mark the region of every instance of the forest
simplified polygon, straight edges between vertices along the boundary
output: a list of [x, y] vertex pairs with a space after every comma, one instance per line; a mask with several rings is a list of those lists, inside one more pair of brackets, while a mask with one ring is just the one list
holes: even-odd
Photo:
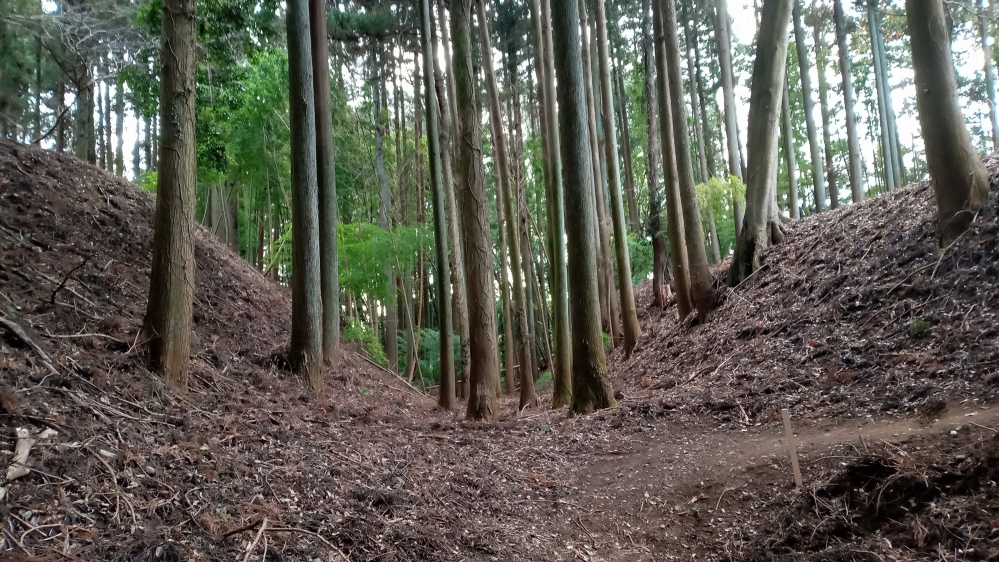
[[990, 0], [346, 0], [0, 0], [0, 470], [0, 560], [655, 560], [800, 561], [992, 560], [999, 555], [999, 408], [999, 314], [996, 180], [999, 144], [995, 76], [997, 17]]

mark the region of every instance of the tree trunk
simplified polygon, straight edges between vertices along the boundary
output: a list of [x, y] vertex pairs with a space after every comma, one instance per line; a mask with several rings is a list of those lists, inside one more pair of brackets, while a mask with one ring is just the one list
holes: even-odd
[[796, 220], [800, 218], [800, 214], [798, 198], [798, 175], [796, 154], [790, 107], [789, 88], [785, 79], [782, 97], [782, 105], [781, 126], [783, 134], [783, 145], [786, 161], [788, 181], [788, 205], [790, 218]]
[[[391, 211], [392, 207], [391, 194], [384, 159], [384, 128], [382, 110], [382, 88], [379, 82], [383, 80], [377, 55], [373, 50], [371, 57], [371, 79], [373, 106], [373, 116], [375, 128], [375, 149], [376, 171], [380, 194], [379, 217], [381, 229], [391, 232]], [[384, 335], [384, 344], [390, 370], [398, 373], [398, 313], [394, 301], [395, 291], [395, 270], [390, 263], [386, 268], [387, 297], [389, 301], [385, 303], [386, 315]]]
[[791, 14], [793, 0], [764, 0], [761, 24], [753, 73], [748, 123], [749, 175], [747, 187], [745, 223], [728, 276], [728, 284], [735, 286], [760, 267], [761, 252], [772, 244], [782, 242], [783, 235], [776, 205], [776, 173], [778, 120], [781, 107], [787, 52], [787, 30]]
[[880, 131], [879, 139], [881, 146], [882, 158], [884, 169], [886, 190], [897, 188], [894, 161], [885, 100], [891, 93], [884, 87], [887, 83], [882, 72], [881, 58], [883, 54], [880, 49], [878, 20], [877, 15], [877, 0], [869, 0], [867, 6], [868, 26], [871, 42], [871, 51], [874, 64], [875, 82]]
[[95, 86], [97, 98], [97, 126], [96, 146], [97, 156], [97, 165], [103, 170], [107, 170], [108, 162], [108, 153], [107, 151], [109, 144], [105, 144], [106, 124], [105, 115], [109, 114], [108, 101], [104, 95], [104, 89], [99, 82]]
[[917, 106], [930, 176], [934, 184], [939, 216], [939, 233], [941, 246], [946, 247], [953, 243], [969, 228], [977, 213], [985, 205], [989, 190], [988, 174], [973, 146], [960, 109], [946, 17], [946, 9], [942, 0], [906, 0], [906, 9], [917, 95]]
[[307, 0], [290, 0], [288, 4], [287, 26], [288, 36], [290, 103], [292, 202], [292, 325], [290, 362], [315, 393], [322, 389], [323, 339], [319, 226], [319, 199], [318, 194], [316, 120], [314, 80], [310, 36], [309, 8]]
[[[584, 69], [584, 85], [586, 94], [589, 138], [591, 155], [590, 159], [594, 189], [591, 198], [597, 214], [596, 233], [598, 237], [597, 264], [599, 270], [597, 275], [602, 324], [611, 337], [613, 342], [617, 340], [616, 321], [611, 309], [613, 286], [608, 284], [610, 263], [609, 235], [604, 215], [603, 192], [603, 179], [599, 146], [599, 139], [596, 123], [596, 101], [594, 95], [594, 79], [591, 58], [592, 53], [587, 36], [585, 34], [581, 36], [581, 58]], [[579, 8], [581, 29], [590, 29], [585, 5], [581, 4]]]
[[494, 263], [481, 150], [482, 131], [477, 107], [471, 44], [471, 20], [472, 0], [451, 0], [451, 32], [456, 96], [458, 131], [458, 167], [457, 172], [460, 198], [469, 313], [471, 378], [466, 417], [471, 420], [492, 420], [498, 416], [496, 389], [499, 382], [495, 313], [495, 300], [492, 271]]
[[615, 73], [616, 77], [619, 114], [622, 141], [621, 156], [624, 163], [626, 194], [628, 209], [628, 217], [629, 231], [637, 235], [640, 231], [640, 220], [635, 185], [632, 156], [633, 152], [631, 141], [630, 125], [627, 106], [628, 100], [621, 69], [617, 69]]
[[163, 123], [163, 152], [160, 156], [162, 164], [157, 183], [157, 195], [150, 290], [141, 339], [147, 343], [149, 368], [163, 375], [168, 385], [178, 389], [187, 389], [193, 309], [193, 294], [195, 277], [194, 244], [196, 184], [195, 107], [196, 36], [194, 0], [164, 0], [163, 11], [160, 104]]
[[[745, 181], [740, 162], [740, 146], [735, 99], [732, 60], [732, 49], [729, 31], [729, 15], [727, 5], [727, 0], [716, 0], [713, 24], [718, 50], [720, 70], [724, 104], [724, 121], [729, 175]], [[733, 217], [735, 221], [735, 236], [738, 241], [743, 223], [743, 212], [737, 199], [733, 199]]]
[[668, 237], [676, 291], [676, 299], [679, 317], [684, 320], [693, 309], [690, 292], [690, 278], [688, 252], [684, 236], [684, 217], [680, 207], [679, 180], [677, 168], [678, 150], [674, 142], [677, 126], [673, 118], [668, 66], [664, 34], [663, 15], [663, 8], [660, 0], [654, 0], [652, 4], [652, 15], [655, 37], [657, 95], [660, 124], [661, 152], [663, 166]]
[[713, 210], [709, 208], [708, 213], [708, 218], [710, 233], [710, 240], [713, 256], [713, 263], [721, 263], [720, 247], [715, 216]]
[[559, 132], [564, 183], [564, 196], [566, 207], [566, 229], [568, 233], [568, 264], [571, 319], [573, 334], [572, 391], [571, 414], [581, 414], [616, 405], [608, 376], [600, 326], [600, 314], [598, 308], [595, 226], [596, 218], [590, 195], [594, 190], [590, 158], [581, 41], [577, 0], [552, 0], [553, 53], [558, 82]]
[[309, 0], [311, 32], [312, 65], [314, 77], [316, 152], [317, 158], [318, 202], [321, 292], [322, 306], [322, 348], [324, 361], [335, 368], [338, 361], [340, 313], [338, 270], [337, 233], [338, 218], [333, 143], [332, 116], [330, 101], [329, 43], [326, 25], [326, 0]]
[[506, 143], [498, 93], [491, 55], [492, 51], [484, 0], [477, 0], [478, 25], [483, 56], [482, 61], [484, 68], [490, 119], [500, 189], [506, 213], [506, 238], [510, 260], [510, 274], [512, 281], [514, 325], [521, 384], [519, 410], [534, 406], [538, 403], [534, 390], [532, 341], [529, 330], [525, 279], [529, 279], [529, 272], [523, 265], [521, 242], [517, 227], [516, 201], [511, 183], [506, 151]]
[[553, 369], [553, 409], [570, 405], [572, 394], [572, 346], [567, 276], [565, 214], [560, 136], [555, 104], [556, 93], [550, 0], [541, 0], [541, 13], [544, 53], [544, 75], [541, 101], [548, 117], [545, 123], [548, 140], [548, 155], [551, 180], [546, 187], [546, 199], [549, 206], [548, 220], [552, 241], [551, 268], [552, 274], [551, 289], [553, 318], [553, 338], [555, 355]]
[[683, 234], [688, 255], [689, 296], [692, 307], [697, 311], [699, 320], [704, 323], [712, 307], [711, 275], [708, 267], [701, 216], [697, 198], [692, 165], [690, 159], [690, 144], [686, 126], [687, 120], [683, 82], [681, 69], [675, 0], [656, 0], [663, 5], [662, 12], [666, 60], [668, 68], [673, 128], [673, 140], [676, 146], [676, 167], [679, 189], [679, 201], [684, 223]]
[[85, 64], [77, 66], [76, 95], [76, 110], [73, 139], [74, 153], [76, 157], [93, 165], [97, 164], [96, 142], [94, 116], [95, 106], [94, 96], [95, 92], [95, 86], [90, 68]]
[[992, 3], [986, 8], [983, 0], [977, 0], [979, 34], [980, 42], [983, 52], [985, 78], [987, 101], [989, 105], [989, 113], [992, 132], [993, 150], [999, 150], [999, 121], [997, 117], [995, 77], [993, 66], [992, 48], [989, 44], [989, 34], [988, 23], [994, 17]]
[[513, 309], [509, 277], [506, 273], [510, 267], [508, 247], [507, 224], [508, 220], [504, 194], [500, 194], [496, 197], [497, 217], [497, 228], [499, 232], [499, 244], [500, 254], [498, 282], [501, 292], [503, 313], [504, 369], [507, 394], [513, 394], [516, 390], [516, 377], [517, 359], [515, 350], [519, 350], [514, 332]]
[[698, 89], [695, 82], [696, 77], [695, 58], [690, 55], [691, 47], [697, 40], [691, 29], [690, 20], [687, 11], [687, 4], [681, 4], [681, 15], [684, 35], [684, 50], [683, 57], [687, 61], [688, 81], [690, 88], [691, 116], [695, 135], [698, 179], [702, 183], [707, 183], [710, 178], [707, 162], [705, 146], [705, 136], [701, 124], [701, 102]]
[[610, 203], [610, 213], [613, 223], [620, 303], [620, 311], [623, 328], [624, 351], [626, 356], [633, 350], [641, 334], [634, 297], [630, 260], [627, 241], [627, 227], [624, 210], [618, 161], [617, 139], [613, 115], [614, 106], [610, 71], [609, 46], [604, 0], [596, 0], [596, 17], [598, 57], [605, 138], [605, 154], [609, 179]]
[[115, 128], [116, 147], [115, 152], [114, 164], [115, 173], [120, 177], [125, 177], [124, 142], [124, 118], [125, 114], [124, 95], [124, 86], [123, 81], [120, 77], [116, 80], [115, 101], [115, 115], [116, 119]]
[[642, 0], [643, 63], [644, 81], [644, 94], [647, 118], [647, 142], [646, 175], [649, 193], [648, 235], [652, 238], [653, 258], [653, 305], [663, 309], [667, 306], [669, 293], [666, 243], [661, 224], [662, 194], [659, 184], [658, 172], [660, 153], [656, 111], [657, 96], [654, 84], [656, 68], [652, 30], [652, 18], [650, 10], [650, 0]]
[[809, 144], [811, 163], [811, 171], [816, 212], [823, 212], [826, 208], [826, 196], [825, 186], [820, 172], [823, 168], [821, 150], [818, 139], [818, 133], [814, 118], [814, 104], [811, 80], [811, 66], [802, 23], [802, 0], [795, 0], [793, 10], [793, 21], [796, 51], [798, 60], [806, 128]]
[[848, 166], [852, 200], [855, 204], [861, 202], [864, 198], [863, 174], [855, 108], [855, 96], [848, 41], [842, 5], [842, 0], [833, 0], [835, 25], [839, 52], [840, 66], [845, 109], [846, 128], [848, 143]]
[[470, 360], [470, 334], [465, 276], [465, 268], [458, 206], [455, 194], [456, 187], [453, 169], [456, 152], [453, 144], [456, 130], [452, 120], [456, 120], [453, 78], [451, 66], [450, 37], [448, 26], [444, 22], [444, 0], [438, 0], [443, 55], [447, 71], [446, 75], [442, 75], [439, 59], [434, 58], [434, 72], [440, 120], [439, 129], [441, 144], [441, 166], [444, 189], [451, 256], [451, 303], [454, 327], [459, 337], [459, 364], [456, 371], [456, 391], [459, 398], [467, 398], [469, 391], [471, 361]]
[[839, 197], [830, 128], [830, 113], [828, 101], [828, 85], [826, 77], [826, 69], [825, 46], [822, 36], [822, 18], [817, 12], [815, 6], [815, 0], [813, 0], [813, 11], [814, 25], [813, 36], [815, 41], [816, 61], [816, 68], [818, 76], [820, 108], [821, 112], [824, 153], [824, 168], [827, 183], [831, 209], [837, 209], [839, 205]]
[[438, 404], [446, 410], [453, 409], [455, 400], [455, 377], [452, 326], [452, 312], [448, 304], [448, 295], [451, 289], [448, 283], [450, 275], [444, 181], [442, 174], [442, 153], [439, 132], [438, 109], [434, 68], [437, 61], [435, 27], [428, 0], [420, 0], [423, 73], [426, 77], [424, 84], [424, 98], [426, 109], [427, 139], [434, 225], [436, 262], [436, 296], [440, 310], [438, 326], [440, 337], [440, 384]]

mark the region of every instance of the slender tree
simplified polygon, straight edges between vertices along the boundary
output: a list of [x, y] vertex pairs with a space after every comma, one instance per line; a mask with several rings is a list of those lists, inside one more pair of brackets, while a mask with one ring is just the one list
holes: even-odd
[[160, 99], [162, 135], [156, 202], [150, 292], [142, 332], [147, 348], [150, 368], [163, 375], [168, 385], [180, 389], [187, 389], [193, 309], [193, 296], [195, 272], [194, 241], [196, 186], [196, 146], [195, 133], [196, 9], [195, 0], [164, 0], [162, 8], [163, 12]]
[[577, 415], [616, 405], [609, 382], [601, 332], [596, 279], [596, 218], [590, 195], [594, 189], [590, 157], [580, 31], [577, 0], [552, 0], [552, 25], [554, 64], [558, 80], [559, 134], [561, 141], [561, 152], [568, 238], [568, 262], [570, 305], [573, 332], [572, 385], [572, 400], [570, 411]]
[[880, 50], [880, 32], [877, 15], [877, 0], [869, 0], [867, 4], [868, 25], [871, 41], [871, 51], [874, 64], [876, 94], [880, 131], [879, 139], [881, 144], [886, 186], [888, 190], [897, 187], [895, 175], [894, 161], [885, 100], [890, 94], [885, 85], [887, 83], [882, 75], [882, 67], [879, 60], [883, 54]]
[[783, 146], [786, 161], [788, 182], [788, 201], [789, 215], [791, 219], [799, 219], [798, 186], [798, 177], [797, 162], [792, 124], [788, 85], [785, 79], [782, 97], [782, 106], [781, 123]]
[[603, 112], [603, 123], [605, 134], [605, 153], [609, 183], [610, 199], [610, 212], [613, 224], [620, 303], [620, 310], [623, 327], [624, 351], [626, 355], [632, 352], [641, 334], [633, 292], [631, 268], [627, 242], [627, 226], [624, 210], [618, 156], [617, 138], [613, 116], [614, 105], [611, 80], [607, 25], [604, 0], [596, 0], [595, 12], [601, 93]]
[[992, 48], [989, 42], [989, 21], [995, 17], [991, 0], [986, 8], [984, 0], [977, 0], [978, 21], [980, 42], [983, 53], [986, 94], [989, 105], [989, 114], [992, 131], [993, 150], [999, 150], [999, 121], [997, 117], [995, 75], [993, 68], [993, 59]]
[[337, 206], [333, 143], [332, 116], [330, 105], [329, 56], [326, 9], [325, 0], [309, 0], [311, 44], [316, 123], [315, 128], [317, 165], [318, 194], [321, 296], [322, 302], [322, 348], [324, 361], [335, 366], [338, 359], [340, 314], [337, 245]]
[[[715, 11], [713, 21], [714, 32], [717, 44], [724, 104], [724, 124], [728, 162], [728, 171], [730, 175], [745, 181], [740, 162], [740, 155], [741, 149], [738, 131], [737, 112], [734, 87], [731, 38], [729, 32], [729, 15], [727, 5], [727, 0], [715, 0]], [[743, 223], [743, 212], [738, 201], [733, 199], [733, 215], [735, 222], [735, 232], [738, 239]]]
[[839, 205], [839, 195], [837, 181], [837, 175], [834, 160], [834, 150], [831, 139], [831, 119], [828, 98], [828, 82], [826, 76], [826, 48], [822, 33], [823, 18], [816, 6], [816, 0], [813, 0], [812, 14], [814, 27], [813, 32], [816, 55], [816, 69], [818, 77], [819, 95], [824, 152], [824, 166], [831, 209], [837, 209]]
[[939, 233], [941, 245], [945, 247], [953, 243], [969, 228], [977, 213], [984, 205], [988, 196], [989, 182], [983, 163], [974, 149], [961, 112], [957, 94], [957, 86], [950, 45], [947, 12], [943, 0], [906, 0], [906, 12], [916, 84], [917, 106], [930, 176], [934, 184], [939, 216]]
[[420, 0], [423, 73], [428, 77], [424, 82], [424, 99], [426, 108], [427, 140], [430, 180], [433, 197], [432, 201], [435, 239], [437, 279], [435, 284], [439, 306], [440, 362], [440, 386], [438, 404], [446, 410], [453, 409], [455, 400], [455, 372], [454, 365], [451, 309], [448, 305], [449, 281], [450, 273], [444, 187], [441, 170], [442, 158], [439, 136], [438, 113], [433, 109], [438, 107], [435, 81], [429, 78], [433, 75], [433, 65], [437, 59], [435, 49], [436, 37], [433, 31], [435, 27], [428, 0]]
[[513, 321], [518, 360], [520, 365], [520, 409], [536, 405], [532, 364], [532, 339], [528, 330], [527, 307], [525, 281], [527, 271], [522, 268], [521, 243], [513, 210], [517, 208], [510, 179], [502, 117], [498, 90], [491, 58], [492, 48], [489, 36], [489, 29], [485, 9], [485, 0], [477, 0], [478, 25], [483, 56], [483, 61], [495, 158], [500, 191], [507, 214], [505, 223], [506, 229], [506, 238], [510, 259], [510, 274], [513, 296], [513, 318], [505, 321]]
[[853, 86], [853, 79], [845, 19], [841, 0], [833, 0], [834, 18], [839, 54], [839, 58], [844, 99], [846, 127], [848, 146], [848, 168], [852, 199], [855, 204], [864, 200], [863, 176], [855, 106], [855, 94]]
[[552, 281], [550, 285], [552, 293], [553, 337], [555, 355], [553, 369], [553, 408], [559, 408], [570, 404], [572, 393], [572, 343], [570, 329], [565, 230], [565, 207], [562, 187], [563, 179], [560, 156], [561, 144], [555, 101], [555, 77], [550, 0], [540, 0], [542, 17], [544, 79], [542, 92], [547, 118], [545, 125], [547, 131], [551, 178], [546, 191], [552, 240], [551, 261]]
[[689, 138], [686, 126], [687, 120], [684, 89], [682, 76], [675, 0], [656, 0], [664, 5], [662, 10], [665, 50], [667, 61], [673, 128], [673, 141], [676, 147], [676, 169], [679, 187], [679, 201], [684, 223], [683, 234], [688, 254], [689, 298], [701, 322], [705, 321], [712, 307], [711, 275], [708, 267], [701, 216], [696, 194]]
[[811, 79], [811, 65], [802, 22], [802, 0], [795, 0], [793, 10], [793, 22], [796, 52], [798, 61], [805, 122], [810, 153], [811, 171], [816, 212], [823, 212], [826, 208], [826, 192], [821, 172], [823, 168], [822, 157], [817, 128], [814, 117], [814, 103]]
[[493, 259], [488, 208], [488, 197], [485, 189], [481, 145], [482, 131], [477, 107], [471, 43], [471, 22], [472, 0], [451, 0], [451, 33], [457, 110], [458, 152], [457, 182], [460, 200], [469, 313], [471, 377], [466, 416], [469, 420], [492, 420], [498, 416], [497, 391], [499, 376], [496, 334], [494, 287], [492, 273]]
[[778, 123], [781, 106], [787, 54], [787, 29], [791, 14], [793, 0], [763, 0], [761, 24], [753, 72], [748, 124], [748, 141], [749, 151], [746, 217], [742, 235], [739, 240], [728, 276], [729, 285], [736, 285], [760, 267], [760, 257], [764, 249], [784, 239], [776, 204], [776, 174]]
[[[385, 165], [384, 144], [385, 127], [382, 108], [384, 96], [382, 89], [381, 66], [376, 51], [372, 50], [370, 57], [370, 66], [372, 97], [372, 107], [375, 130], [375, 155], [376, 171], [379, 187], [379, 219], [381, 228], [387, 231], [391, 231], [392, 198]], [[394, 372], [398, 370], [398, 315], [397, 308], [392, 301], [396, 292], [395, 273], [393, 265], [387, 264], [385, 271], [387, 286], [386, 296], [390, 301], [385, 303], [385, 318], [384, 345], [389, 367]]]
[[323, 348], [319, 227], [316, 120], [309, 12], [307, 0], [290, 0], [288, 4], [287, 24], [289, 67], [292, 195], [292, 328], [290, 354], [290, 363], [314, 391], [322, 387]]
[[652, 240], [653, 256], [653, 304], [661, 308], [667, 307], [669, 290], [668, 282], [669, 278], [665, 236], [661, 225], [662, 203], [662, 192], [659, 179], [659, 163], [660, 153], [657, 120], [657, 97], [655, 85], [656, 78], [655, 53], [652, 31], [652, 18], [650, 8], [651, 0], [642, 0], [642, 13], [644, 92], [647, 122], [647, 141], [646, 174], [649, 193], [649, 211], [647, 227], [648, 233]]

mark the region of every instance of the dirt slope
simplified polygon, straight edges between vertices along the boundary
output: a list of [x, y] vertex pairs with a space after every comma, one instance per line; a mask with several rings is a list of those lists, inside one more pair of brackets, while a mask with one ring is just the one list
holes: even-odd
[[[371, 365], [349, 345], [324, 397], [309, 397], [293, 376], [274, 367], [270, 358], [287, 341], [289, 297], [199, 230], [192, 392], [182, 396], [164, 390], [132, 347], [143, 313], [149, 266], [151, 197], [78, 161], [0, 140], [0, 312], [8, 327], [0, 327], [0, 539], [0, 559], [171, 561], [189, 560], [516, 561], [886, 561], [991, 560], [999, 558], [999, 447], [994, 370], [999, 368], [996, 217], [995, 198], [967, 236], [943, 254], [934, 246], [929, 188], [922, 185], [792, 225], [787, 243], [767, 253], [765, 268], [737, 290], [718, 290], [719, 309], [706, 326], [682, 327], [672, 312], [646, 311], [643, 339], [633, 358], [610, 355], [614, 385], [624, 396], [619, 408], [568, 420], [563, 410], [516, 413], [517, 397], [504, 397], [502, 422], [470, 425]], [[778, 410], [789, 407], [799, 436], [805, 490], [793, 491]], [[15, 452], [18, 427], [41, 440], [31, 450], [29, 475], [8, 481], [4, 476]]]
[[[286, 291], [271, 284], [199, 228], [197, 235], [197, 278], [191, 392], [182, 397], [167, 391], [145, 367], [133, 345], [144, 311], [149, 272], [152, 196], [74, 159], [0, 140], [0, 314], [51, 358], [51, 372], [40, 353], [10, 329], [0, 328], [0, 488], [0, 557], [33, 554], [85, 560], [239, 560], [265, 518], [269, 528], [294, 530], [264, 532], [254, 549], [274, 560], [340, 560], [341, 552], [351, 560], [483, 560], [498, 554], [513, 560], [531, 560], [534, 552], [554, 551], [552, 537], [507, 529], [537, 527], [560, 509], [561, 490], [546, 476], [566, 464], [563, 458], [550, 457], [537, 442], [551, 438], [534, 425], [466, 427], [434, 408], [434, 399], [419, 394], [367, 363], [354, 346], [348, 344], [325, 397], [311, 398], [292, 375], [274, 368], [269, 358], [287, 342], [291, 306]], [[47, 427], [59, 432], [31, 449], [31, 474], [8, 483], [4, 476], [15, 449], [17, 427], [37, 437]], [[256, 528], [227, 537], [224, 533], [255, 522]]]

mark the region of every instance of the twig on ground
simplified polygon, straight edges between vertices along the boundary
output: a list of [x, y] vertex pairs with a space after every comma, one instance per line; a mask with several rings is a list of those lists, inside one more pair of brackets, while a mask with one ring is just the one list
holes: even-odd
[[53, 291], [50, 297], [49, 301], [52, 305], [56, 305], [55, 299], [59, 291], [63, 289], [69, 280], [75, 272], [87, 265], [91, 257], [90, 255], [87, 255], [81, 264], [71, 269]]
[[318, 539], [322, 542], [329, 548], [343, 558], [343, 560], [349, 562], [350, 559], [338, 548], [318, 533], [304, 529], [292, 527], [284, 527], [280, 528], [274, 528], [266, 529], [270, 532], [291, 532], [300, 533], [312, 536]]
[[244, 556], [242, 560], [244, 562], [248, 562], [251, 554], [263, 535], [266, 529], [268, 521], [267, 518], [264, 518], [261, 523], [260, 527], [252, 543], [248, 547]]
[[53, 375], [59, 375], [59, 373], [52, 364], [52, 359], [33, 339], [29, 337], [22, 327], [16, 323], [0, 314], [0, 325], [12, 333], [25, 344], [31, 347], [41, 358], [43, 366]]

